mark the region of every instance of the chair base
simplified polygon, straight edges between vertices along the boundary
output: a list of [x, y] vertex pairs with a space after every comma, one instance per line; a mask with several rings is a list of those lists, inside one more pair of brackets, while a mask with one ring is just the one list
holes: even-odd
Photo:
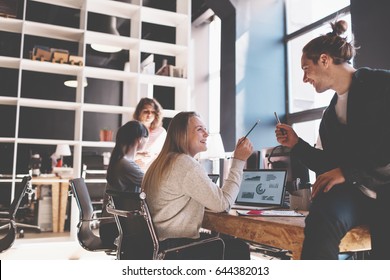
[[34, 229], [38, 232], [39, 232], [40, 234], [41, 230], [40, 226], [36, 225], [27, 224], [23, 223], [16, 223], [17, 228], [24, 229], [22, 228]]

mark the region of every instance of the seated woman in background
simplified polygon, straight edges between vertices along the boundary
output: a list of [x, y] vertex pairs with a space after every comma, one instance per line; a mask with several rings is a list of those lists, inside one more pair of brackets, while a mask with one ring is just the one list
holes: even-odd
[[[134, 161], [135, 155], [137, 151], [143, 148], [148, 139], [149, 134], [147, 129], [143, 124], [138, 121], [133, 120], [120, 127], [116, 135], [116, 143], [111, 156], [107, 171], [107, 182], [106, 189], [128, 192], [134, 191], [136, 186], [140, 187], [144, 174], [144, 173]], [[103, 243], [109, 245], [113, 243], [118, 235], [118, 230], [114, 219], [102, 219], [100, 223], [99, 232]], [[103, 205], [103, 217], [109, 217], [112, 215], [106, 212], [106, 207], [108, 200], [105, 195]]]
[[163, 110], [161, 106], [157, 100], [149, 98], [142, 98], [139, 102], [133, 115], [133, 118], [143, 123], [147, 128], [149, 132], [149, 139], [143, 149], [137, 152], [136, 159], [137, 163], [145, 172], [151, 163], [157, 156], [161, 150], [165, 140], [166, 136], [166, 131], [162, 126], [162, 119], [163, 121], [162, 110]]
[[[229, 174], [222, 188], [212, 182], [206, 171], [194, 157], [198, 153], [207, 150], [207, 141], [208, 133], [204, 124], [196, 112], [181, 112], [174, 117], [169, 125], [167, 138], [159, 155], [151, 165], [146, 173], [142, 184], [157, 233], [159, 239], [163, 248], [182, 245], [211, 236], [199, 232], [203, 219], [205, 208], [219, 212], [229, 210], [238, 195], [244, 166], [253, 149], [251, 142], [245, 138], [241, 138], [238, 142]], [[247, 244], [239, 240], [228, 238], [225, 242], [225, 259], [249, 259], [249, 249]], [[203, 259], [212, 258], [213, 246], [207, 246], [205, 251], [189, 251], [190, 257], [194, 259]]]

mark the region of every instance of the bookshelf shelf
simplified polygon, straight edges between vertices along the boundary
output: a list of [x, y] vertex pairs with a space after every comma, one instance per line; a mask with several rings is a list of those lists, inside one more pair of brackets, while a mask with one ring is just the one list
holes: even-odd
[[[10, 18], [0, 17], [0, 31], [3, 35], [0, 40], [12, 45], [12, 50], [0, 51], [0, 75], [6, 74], [10, 81], [8, 86], [0, 90], [0, 108], [9, 110], [9, 121], [6, 132], [0, 132], [0, 146], [13, 153], [7, 160], [6, 165], [12, 167], [11, 179], [6, 178], [14, 193], [15, 183], [20, 181], [18, 170], [20, 154], [26, 147], [42, 147], [54, 150], [57, 144], [69, 144], [72, 149], [74, 177], [79, 177], [82, 169], [82, 156], [85, 149], [101, 149], [111, 151], [115, 143], [98, 141], [98, 136], [86, 136], [94, 129], [97, 133], [102, 127], [91, 128], [90, 122], [95, 116], [120, 119], [122, 124], [130, 120], [140, 97], [154, 97], [154, 92], [144, 88], [158, 86], [170, 87], [174, 89], [175, 100], [171, 107], [165, 110], [165, 117], [172, 118], [179, 110], [189, 110], [189, 83], [187, 79], [146, 74], [142, 73], [141, 65], [144, 53], [172, 57], [178, 67], [188, 68], [189, 58], [191, 18], [191, 0], [176, 0], [177, 11], [173, 12], [144, 6], [142, 0], [134, 0], [129, 3], [121, 1], [97, 0], [23, 0], [23, 4], [19, 6], [21, 18]], [[70, 54], [82, 57], [82, 65], [73, 65], [48, 61], [31, 60], [29, 53], [38, 45], [50, 48], [68, 50]], [[125, 33], [118, 36], [94, 30], [93, 23], [88, 20], [94, 13], [110, 17], [117, 17], [118, 29], [129, 24]], [[176, 29], [175, 42], [168, 43], [143, 38], [144, 22]], [[123, 49], [117, 54], [108, 54], [104, 56], [91, 48], [91, 44], [105, 44]], [[107, 62], [116, 60], [121, 54], [126, 60], [126, 67], [119, 69], [98, 64], [97, 60]], [[67, 12], [74, 11], [74, 17], [69, 19], [73, 24], [61, 24], [61, 18], [52, 14], [57, 10]], [[88, 81], [88, 87], [85, 88], [79, 84], [74, 88], [65, 88], [63, 81], [69, 78]], [[50, 127], [41, 127], [35, 113], [48, 113], [41, 118], [50, 121]], [[118, 102], [110, 101], [109, 96], [117, 95]], [[38, 19], [35, 12], [40, 9], [42, 10]], [[90, 101], [94, 98], [101, 98], [100, 102]], [[107, 89], [100, 89], [105, 82]], [[32, 132], [25, 132], [33, 127]]]

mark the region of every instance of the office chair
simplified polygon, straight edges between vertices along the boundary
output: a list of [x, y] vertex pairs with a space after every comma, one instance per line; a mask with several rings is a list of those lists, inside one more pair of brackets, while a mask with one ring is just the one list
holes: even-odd
[[[16, 214], [22, 200], [26, 193], [31, 192], [31, 186], [30, 182], [31, 180], [31, 176], [25, 176], [21, 182], [22, 188], [18, 191], [16, 191], [15, 196], [10, 206], [9, 212], [5, 213], [7, 216], [7, 218], [0, 218], [1, 223], [7, 223], [0, 228], [2, 229], [9, 228], [6, 234], [0, 241], [0, 253], [10, 248], [13, 244], [16, 238], [17, 232], [17, 224], [15, 220]], [[0, 213], [4, 215], [4, 212]]]
[[[91, 200], [93, 206], [94, 212], [94, 218], [102, 216], [102, 210], [105, 191], [106, 185], [106, 179], [107, 171], [104, 167], [104, 161], [102, 155], [83, 155], [82, 160], [82, 170], [81, 177], [84, 178]], [[98, 220], [93, 224], [92, 223], [93, 228], [98, 228]]]
[[97, 221], [104, 219], [114, 219], [111, 217], [106, 217], [94, 218], [94, 212], [91, 200], [88, 191], [87, 187], [83, 178], [77, 178], [69, 181], [71, 191], [77, 203], [79, 211], [79, 222], [77, 226], [78, 230], [77, 237], [80, 245], [85, 249], [89, 251], [104, 251], [108, 254], [111, 254], [116, 251], [116, 246], [113, 244], [112, 246], [104, 245], [100, 237], [93, 232], [92, 225]]
[[[22, 200], [19, 202], [18, 211], [18, 216], [26, 217], [29, 213], [33, 198], [34, 191], [31, 182], [30, 183], [30, 187], [29, 185], [28, 190], [26, 193], [28, 196], [28, 201], [26, 204], [24, 201], [22, 196]], [[15, 218], [15, 222], [21, 238], [23, 233], [23, 229], [33, 229], [38, 233], [42, 232], [40, 226], [35, 224], [23, 223], [23, 219], [19, 219]], [[15, 197], [17, 197], [20, 192], [24, 187], [23, 183], [19, 185], [21, 186], [16, 186], [15, 191]], [[11, 206], [6, 209], [1, 209], [0, 214], [0, 216], [8, 216]], [[8, 226], [6, 225], [2, 225], [4, 226], [0, 226], [0, 230], [1, 229]], [[27, 175], [25, 176], [29, 176], [31, 175]]]
[[107, 190], [107, 194], [109, 197], [109, 202], [106, 208], [107, 212], [113, 214], [117, 223], [119, 234], [117, 259], [151, 259], [155, 260], [170, 259], [191, 259], [190, 254], [185, 254], [186, 250], [194, 249], [201, 246], [205, 248], [205, 259], [210, 258], [210, 253], [206, 248], [211, 245], [217, 246], [219, 252], [217, 256], [212, 257], [220, 260], [224, 258], [225, 243], [219, 236], [214, 236], [210, 238], [176, 247], [166, 249], [162, 249], [159, 242], [145, 198], [146, 194], [143, 192], [123, 192]]

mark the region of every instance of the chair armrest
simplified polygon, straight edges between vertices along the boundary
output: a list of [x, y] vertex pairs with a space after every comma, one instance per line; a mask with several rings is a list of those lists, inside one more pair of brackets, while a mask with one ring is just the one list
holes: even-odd
[[114, 217], [96, 217], [98, 218], [88, 219], [83, 219], [81, 220], [85, 222], [88, 221], [95, 221], [104, 220], [108, 220], [112, 219], [113, 221]]
[[122, 210], [116, 209], [109, 205], [107, 205], [106, 208], [107, 212], [111, 214], [123, 217], [129, 217], [134, 216], [141, 215], [140, 211], [137, 210], [131, 211]]
[[212, 242], [218, 241], [222, 242], [225, 247], [225, 245], [223, 239], [218, 236], [214, 236], [209, 238], [197, 241], [191, 243], [176, 247], [169, 248], [164, 250], [165, 254], [166, 253], [173, 251], [184, 249], [188, 248], [205, 244]]

